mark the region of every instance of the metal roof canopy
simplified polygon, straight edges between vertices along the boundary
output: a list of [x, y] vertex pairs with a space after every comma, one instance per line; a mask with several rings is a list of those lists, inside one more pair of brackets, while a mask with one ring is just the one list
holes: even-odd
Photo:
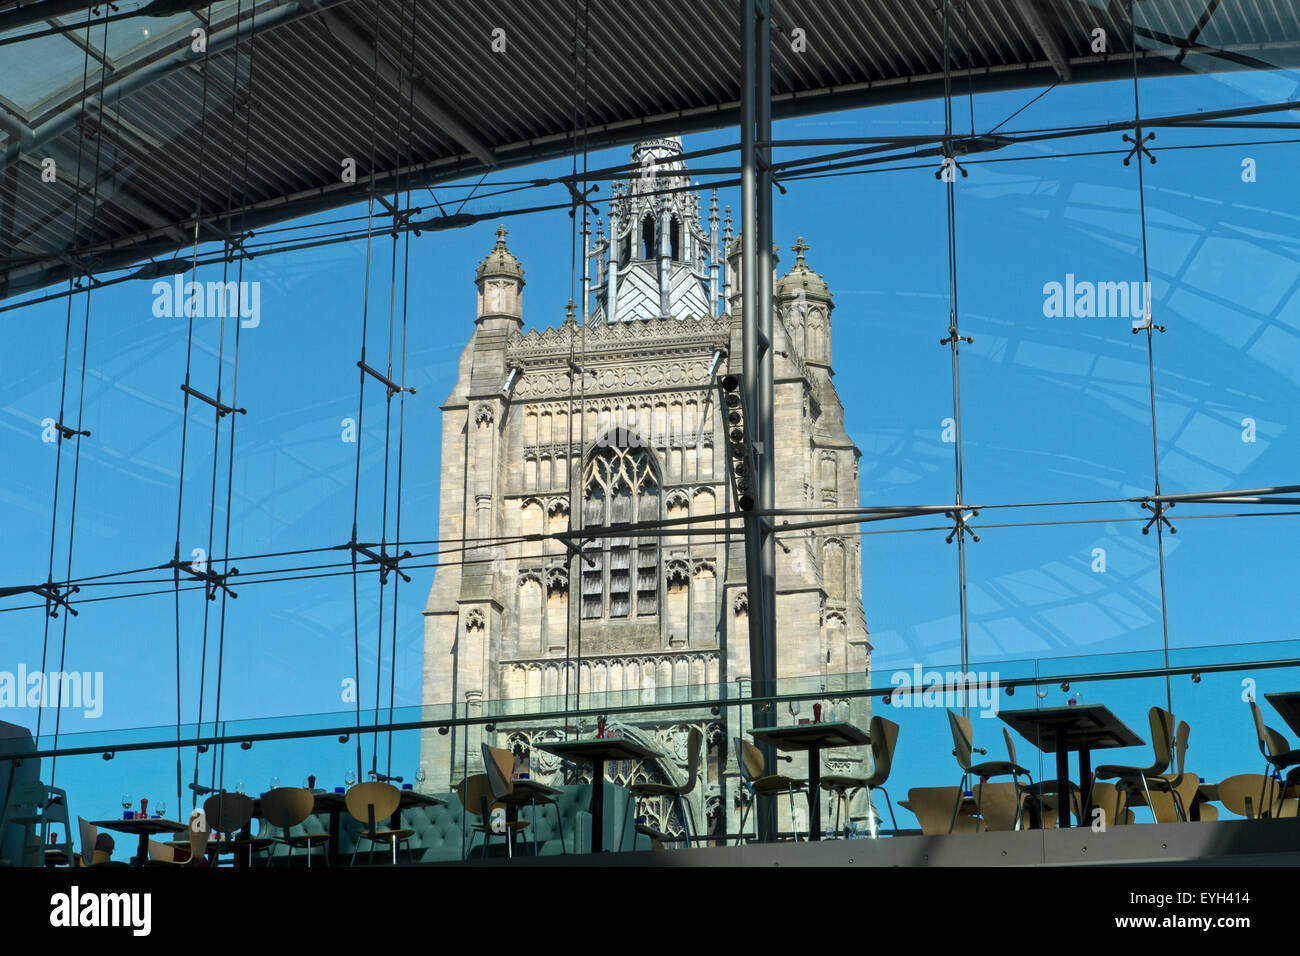
[[[75, 54], [77, 75], [69, 82], [66, 58], [50, 65], [49, 91], [22, 100], [0, 85], [0, 298], [174, 253], [198, 239], [208, 241], [363, 200], [373, 189], [416, 188], [559, 156], [631, 143], [640, 138], [739, 125], [740, 116], [740, 3], [735, 0], [657, 0], [641, 3], [590, 3], [589, 21], [571, 0], [498, 0], [490, 4], [384, 0], [222, 0], [209, 6], [182, 0], [122, 0], [104, 38], [104, 25], [39, 39], [6, 40], [86, 21], [89, 4], [59, 0], [0, 0], [0, 67], [39, 55], [43, 66], [52, 42]], [[771, 87], [774, 119], [942, 96], [944, 88], [943, 0], [774, 0]], [[955, 93], [979, 92], [1131, 77], [1133, 68], [1127, 0], [952, 0], [949, 6], [949, 57]], [[1212, 71], [1300, 65], [1300, 0], [1137, 0], [1138, 67], [1141, 77]], [[208, 28], [208, 53], [192, 52], [190, 30]], [[58, 163], [58, 182], [43, 183], [41, 162], [50, 157]], [[357, 160], [356, 183], [340, 182], [344, 157]], [[1091, 50], [1096, 28], [1106, 31], [1106, 53]], [[802, 29], [807, 48], [796, 53], [791, 34]], [[88, 88], [82, 109], [82, 65]]]

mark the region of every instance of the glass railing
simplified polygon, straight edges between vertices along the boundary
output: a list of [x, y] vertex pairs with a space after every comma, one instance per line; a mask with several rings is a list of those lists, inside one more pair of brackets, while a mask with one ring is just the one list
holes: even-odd
[[[1270, 702], [1268, 695], [1300, 691], [1300, 640], [1067, 657], [974, 661], [966, 670], [949, 663], [919, 664], [903, 670], [780, 678], [771, 694], [757, 697], [749, 679], [675, 687], [590, 689], [546, 696], [171, 725], [61, 734], [0, 740], [0, 773], [34, 775], [67, 791], [72, 816], [120, 820], [127, 802], [137, 812], [142, 798], [171, 819], [184, 819], [209, 788], [258, 795], [276, 786], [314, 785], [327, 791], [378, 775], [451, 800], [461, 779], [482, 772], [482, 743], [514, 750], [518, 774], [560, 788], [589, 785], [592, 765], [562, 760], [545, 749], [557, 741], [607, 736], [636, 742], [650, 758], [611, 758], [605, 773], [617, 788], [644, 781], [682, 785], [690, 776], [686, 755], [692, 727], [703, 737], [696, 785], [681, 802], [653, 800], [625, 810], [669, 841], [682, 842], [686, 813], [697, 844], [734, 842], [751, 797], [738, 769], [734, 739], [751, 739], [754, 726], [841, 723], [866, 731], [874, 714], [895, 722], [900, 729], [887, 783], [894, 814], [877, 798], [878, 832], [921, 832], [921, 822], [899, 803], [917, 788], [973, 786], [956, 762], [948, 710], [970, 716], [977, 762], [1009, 760], [1003, 729], [1014, 726], [1016, 712], [1101, 705], [1141, 743], [1117, 749], [1100, 743], [1091, 762], [1149, 766], [1153, 761], [1149, 709], [1167, 707], [1190, 728], [1185, 771], [1209, 785], [1237, 775], [1266, 770], [1247, 700], [1258, 700], [1266, 723], [1291, 740], [1300, 735], [1294, 714]], [[823, 834], [866, 833], [870, 820], [864, 793], [844, 805], [828, 790], [818, 807]], [[870, 746], [831, 743], [819, 753], [821, 775], [865, 777], [873, 770]], [[1039, 782], [1056, 779], [1056, 757], [1013, 730], [1014, 759]], [[813, 823], [805, 797], [776, 799], [775, 834], [808, 833]], [[811, 769], [806, 751], [781, 752], [768, 771], [803, 779]], [[1153, 822], [1149, 808], [1134, 807], [1136, 824]], [[1218, 806], [1219, 819], [1237, 817], [1227, 806]], [[1071, 755], [1070, 777], [1078, 782], [1078, 761]], [[127, 839], [118, 854], [125, 858], [133, 848]], [[754, 837], [754, 814], [744, 828]]]

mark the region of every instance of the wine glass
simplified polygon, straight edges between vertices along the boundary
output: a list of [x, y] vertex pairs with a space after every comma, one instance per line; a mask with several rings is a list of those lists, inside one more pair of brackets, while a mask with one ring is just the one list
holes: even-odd
[[236, 793], [242, 794], [246, 794], [246, 787], [245, 783], [241, 779], [236, 785]]
[[269, 789], [272, 790], [276, 789], [280, 787], [280, 778], [277, 776], [273, 776], [270, 781], [270, 785]]
[[357, 779], [356, 772], [352, 769], [348, 769], [344, 778], [346, 786], [350, 788], [355, 784]]
[[160, 799], [156, 804], [157, 817], [162, 818], [166, 817], [166, 801]]
[[422, 791], [424, 783], [427, 778], [425, 767], [422, 764], [418, 769], [415, 775], [415, 779], [418, 790]]
[[130, 812], [132, 805], [132, 797], [128, 794], [123, 794], [121, 798], [121, 803], [124, 813], [124, 818], [126, 818], [126, 814]]

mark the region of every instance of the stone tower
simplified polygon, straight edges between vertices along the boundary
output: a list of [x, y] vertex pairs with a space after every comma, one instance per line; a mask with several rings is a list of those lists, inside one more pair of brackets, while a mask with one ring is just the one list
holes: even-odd
[[[513, 713], [551, 713], [623, 704], [714, 699], [748, 678], [748, 619], [741, 524], [712, 517], [733, 511], [716, 383], [721, 374], [741, 372], [738, 249], [728, 215], [723, 236], [714, 194], [705, 228], [676, 137], [639, 142], [631, 154], [637, 175], [612, 187], [607, 236], [602, 219], [586, 249], [580, 323], [572, 305], [561, 324], [523, 332], [523, 268], [507, 247], [505, 227], [477, 271], [478, 303], [475, 329], [460, 359], [458, 381], [443, 406], [440, 540], [467, 538], [463, 559], [438, 568], [425, 609], [424, 704], [472, 714], [509, 699]], [[776, 506], [812, 510], [858, 504], [858, 451], [843, 429], [843, 411], [831, 380], [831, 293], [804, 259], [809, 246], [799, 239], [794, 267], [775, 284], [775, 429], [778, 460]], [[805, 677], [825, 689], [824, 707], [865, 725], [866, 703], [835, 698], [847, 672], [862, 677], [870, 663], [862, 601], [859, 538], [851, 525], [793, 533], [777, 551], [778, 677]], [[616, 781], [683, 779], [686, 731], [695, 725], [708, 741], [701, 780], [688, 805], [696, 832], [735, 830], [734, 738], [749, 724], [749, 715], [733, 707], [719, 712], [655, 710], [618, 720], [622, 730], [668, 755], [654, 765], [611, 768]], [[421, 759], [441, 790], [478, 770], [482, 730], [424, 733]], [[531, 744], [564, 736], [563, 721], [521, 719], [488, 733], [491, 743], [511, 746], [543, 782], [557, 782], [563, 770]], [[830, 772], [865, 772], [862, 753], [828, 753]], [[646, 808], [659, 828], [675, 833], [680, 823], [668, 806]], [[637, 534], [636, 522], [678, 520], [661, 534]], [[590, 530], [593, 536], [565, 542], [549, 535]]]

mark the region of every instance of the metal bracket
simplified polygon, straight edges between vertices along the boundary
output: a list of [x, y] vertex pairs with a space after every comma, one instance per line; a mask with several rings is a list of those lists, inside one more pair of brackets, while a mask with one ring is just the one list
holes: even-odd
[[950, 345], [962, 341], [973, 345], [973, 337], [959, 335], [955, 324], [949, 326], [948, 332], [948, 336], [940, 340], [940, 345]]
[[183, 392], [208, 404], [218, 411], [218, 419], [235, 412], [246, 415], [246, 409], [230, 406], [210, 397], [186, 384], [179, 386]]
[[357, 542], [354, 535], [353, 539], [341, 547], [356, 553], [365, 555], [370, 561], [379, 565], [381, 585], [386, 584], [389, 572], [396, 572], [405, 582], [410, 583], [412, 579], [399, 568], [399, 561], [412, 557], [412, 553], [408, 550], [399, 555], [387, 553], [386, 546], [381, 546], [381, 550], [377, 552], [370, 548]]
[[92, 437], [90, 430], [75, 430], [66, 425], [61, 421], [55, 423], [56, 428], [64, 439], [70, 439], [76, 436]]
[[400, 385], [387, 376], [367, 364], [363, 361], [358, 361], [357, 365], [363, 372], [372, 376], [385, 385], [388, 391], [388, 397], [390, 398], [395, 394], [403, 392], [409, 393], [414, 395], [417, 390], [413, 387], [407, 387]]
[[62, 588], [51, 580], [42, 585], [29, 585], [0, 588], [0, 598], [23, 593], [32, 593], [45, 598], [47, 615], [57, 619], [59, 606], [65, 607], [72, 616], [78, 616], [78, 613], [67, 600], [67, 595], [81, 591], [80, 587], [75, 585]]
[[973, 509], [966, 515], [961, 508], [955, 511], [945, 511], [944, 515], [955, 522], [953, 530], [945, 539], [946, 543], [952, 543], [953, 539], [964, 532], [969, 534], [974, 542], [978, 543], [980, 539], [968, 524], [968, 518], [978, 517], [979, 509]]
[[1152, 505], [1150, 499], [1145, 499], [1141, 504], [1142, 508], [1152, 512], [1152, 517], [1147, 521], [1142, 530], [1142, 534], [1147, 535], [1154, 523], [1159, 522], [1168, 527], [1172, 535], [1178, 532], [1164, 513], [1174, 507], [1175, 502], [1166, 502], [1157, 501]]
[[1133, 143], [1132, 147], [1123, 160], [1123, 166], [1129, 166], [1132, 160], [1136, 156], [1140, 159], [1142, 155], [1146, 156], [1152, 164], [1156, 164], [1156, 158], [1152, 152], [1146, 148], [1145, 143], [1155, 139], [1155, 131], [1143, 136], [1141, 127], [1136, 127], [1134, 136], [1123, 134], [1122, 139], [1126, 142]]
[[586, 198], [600, 190], [598, 184], [592, 186], [584, 192], [579, 192], [576, 185], [571, 181], [565, 180], [563, 183], [569, 191], [573, 204], [569, 212], [570, 219], [574, 217], [575, 209], [580, 206], [590, 209], [595, 215], [600, 216], [601, 211]]
[[232, 568], [226, 573], [219, 573], [212, 569], [210, 560], [205, 562], [206, 570], [200, 572], [194, 568], [193, 564], [180, 561], [178, 552], [176, 558], [161, 567], [173, 569], [178, 581], [180, 572], [184, 572], [196, 580], [201, 581], [205, 584], [205, 594], [208, 601], [215, 600], [218, 589], [226, 591], [232, 599], [237, 599], [238, 595], [227, 584], [229, 577], [239, 574], [238, 568]]

